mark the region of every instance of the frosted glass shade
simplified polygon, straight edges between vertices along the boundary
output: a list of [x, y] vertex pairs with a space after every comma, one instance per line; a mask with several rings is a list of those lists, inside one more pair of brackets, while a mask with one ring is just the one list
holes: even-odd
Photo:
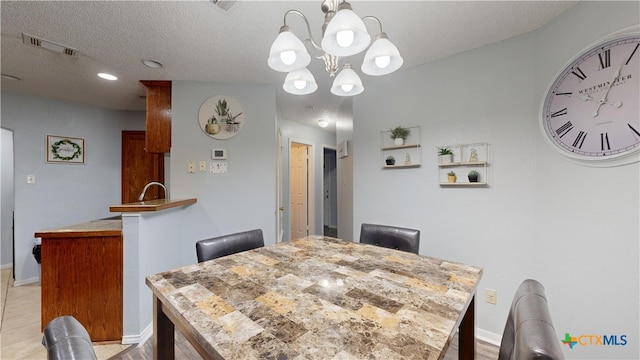
[[283, 85], [283, 89], [288, 93], [296, 95], [304, 95], [312, 93], [318, 88], [317, 84], [311, 72], [307, 68], [303, 68], [290, 72], [286, 77], [285, 81]]
[[281, 28], [281, 30], [271, 47], [268, 61], [268, 65], [274, 70], [282, 72], [289, 72], [303, 68], [309, 65], [311, 58], [302, 41], [293, 34], [286, 25]]
[[[338, 10], [327, 26], [321, 45], [324, 51], [330, 54], [338, 56], [350, 56], [360, 53], [368, 47], [371, 39], [363, 22], [351, 9], [351, 6], [346, 2], [341, 4]], [[349, 45], [347, 46], [339, 45], [344, 41]], [[354, 40], [349, 41], [352, 35]]]
[[[376, 39], [366, 53], [361, 68], [362, 72], [366, 74], [375, 76], [384, 75], [394, 72], [401, 67], [403, 63], [403, 59], [400, 55], [398, 49], [388, 39], [385, 33], [381, 33]], [[389, 62], [384, 66], [387, 61]]]
[[361, 80], [355, 71], [350, 67], [352, 66], [348, 63], [343, 66], [343, 70], [339, 72], [334, 81], [331, 90], [332, 93], [339, 96], [352, 96], [357, 95], [363, 92], [364, 90]]

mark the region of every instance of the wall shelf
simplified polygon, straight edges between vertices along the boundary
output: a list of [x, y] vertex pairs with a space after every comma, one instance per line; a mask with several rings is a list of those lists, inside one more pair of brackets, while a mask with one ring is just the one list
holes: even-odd
[[[481, 187], [489, 185], [489, 174], [487, 168], [489, 163], [488, 154], [488, 143], [472, 143], [470, 144], [462, 144], [443, 146], [439, 146], [436, 150], [447, 148], [453, 151], [452, 162], [447, 162], [446, 158], [438, 156], [438, 182], [440, 186], [472, 186]], [[469, 182], [467, 174], [473, 170], [479, 172], [479, 182]], [[451, 171], [455, 171], [457, 177], [456, 182], [448, 182], [448, 178], [447, 174]]]
[[[406, 127], [410, 130], [410, 134], [403, 145], [395, 145], [394, 140], [390, 138], [391, 130], [381, 131], [380, 134], [380, 161], [382, 169], [416, 168], [421, 166], [421, 131], [420, 126]], [[395, 160], [395, 165], [387, 165], [386, 160], [388, 156], [393, 156]]]

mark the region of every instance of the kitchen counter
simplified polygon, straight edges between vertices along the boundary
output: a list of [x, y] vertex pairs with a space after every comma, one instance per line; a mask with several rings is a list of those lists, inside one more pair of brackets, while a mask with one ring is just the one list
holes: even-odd
[[159, 211], [177, 207], [190, 205], [197, 202], [197, 198], [190, 198], [188, 199], [158, 199], [131, 203], [118, 205], [113, 205], [109, 207], [110, 212], [142, 212]]
[[51, 320], [63, 315], [72, 315], [84, 325], [94, 342], [121, 341], [123, 334], [123, 242], [121, 219], [103, 219], [35, 232], [35, 237], [41, 238], [41, 331]]
[[35, 233], [35, 237], [58, 238], [66, 238], [71, 234], [75, 237], [115, 236], [121, 235], [122, 229], [122, 221], [119, 219], [115, 220], [111, 219], [109, 220], [96, 220], [83, 223], [39, 231]]

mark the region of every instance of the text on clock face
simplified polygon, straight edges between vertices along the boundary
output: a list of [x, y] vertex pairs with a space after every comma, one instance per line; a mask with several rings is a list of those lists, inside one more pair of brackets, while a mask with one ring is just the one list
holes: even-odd
[[577, 94], [584, 94], [591, 95], [595, 92], [601, 91], [602, 90], [606, 90], [609, 86], [613, 87], [615, 86], [624, 84], [625, 81], [633, 79], [631, 74], [618, 77], [612, 81], [608, 81], [592, 86], [582, 89], [578, 90]]

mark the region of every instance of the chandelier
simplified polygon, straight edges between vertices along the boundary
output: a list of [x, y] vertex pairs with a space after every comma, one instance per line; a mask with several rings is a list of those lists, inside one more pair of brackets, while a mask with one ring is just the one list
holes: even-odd
[[[330, 91], [337, 96], [353, 96], [365, 91], [361, 81], [348, 59], [339, 72], [341, 58], [358, 54], [368, 48], [360, 69], [365, 74], [375, 76], [388, 74], [400, 68], [404, 62], [398, 50], [389, 40], [387, 34], [382, 31], [382, 25], [379, 19], [373, 16], [358, 17], [348, 2], [342, 1], [338, 6], [338, 0], [324, 0], [320, 8], [326, 16], [322, 27], [323, 37], [319, 46], [313, 39], [309, 23], [305, 15], [297, 10], [288, 10], [284, 16], [284, 23], [277, 37], [272, 44], [267, 64], [274, 70], [287, 73], [283, 87], [286, 92], [297, 95], [303, 95], [313, 93], [318, 87], [312, 73], [306, 67], [311, 63], [311, 56], [304, 45], [305, 41], [310, 44], [315, 52], [321, 54], [313, 57], [324, 61], [325, 67], [331, 78], [335, 77]], [[303, 41], [294, 35], [286, 21], [289, 14], [296, 14], [302, 17], [306, 24], [309, 37]], [[364, 24], [364, 20], [374, 20], [379, 24], [380, 32], [376, 36], [370, 47], [371, 38]]]

